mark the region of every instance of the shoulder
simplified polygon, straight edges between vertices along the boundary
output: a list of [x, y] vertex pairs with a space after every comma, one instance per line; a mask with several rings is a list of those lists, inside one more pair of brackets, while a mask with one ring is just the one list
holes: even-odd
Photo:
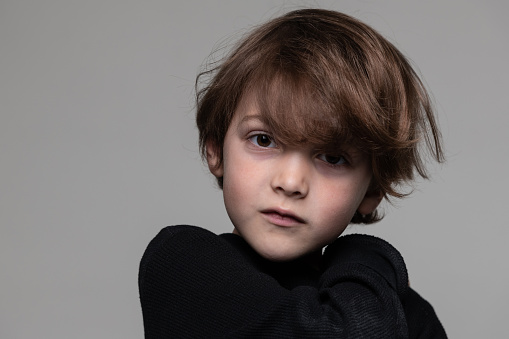
[[215, 242], [220, 241], [219, 237], [212, 232], [197, 226], [185, 225], [176, 225], [174, 226], [168, 226], [160, 230], [158, 234], [150, 241], [142, 257], [140, 264], [140, 277], [144, 275], [150, 266], [158, 265], [171, 259], [171, 261], [189, 260], [198, 253], [205, 251]]
[[189, 225], [175, 225], [162, 228], [149, 244], [148, 247], [149, 248], [153, 246], [158, 246], [162, 243], [175, 238], [176, 237], [190, 237], [203, 235], [214, 236], [216, 235], [212, 232], [200, 227]]
[[199, 227], [187, 225], [176, 225], [174, 226], [168, 226], [160, 230], [158, 234], [151, 240], [146, 249], [142, 260], [152, 255], [163, 247], [168, 246], [169, 243], [172, 243], [172, 246], [185, 247], [190, 244], [186, 242], [181, 242], [177, 240], [188, 239], [205, 235], [208, 236], [215, 236], [212, 232]]
[[150, 256], [154, 252], [160, 250], [165, 247], [170, 246], [176, 250], [180, 248], [185, 249], [192, 247], [195, 241], [199, 242], [209, 238], [211, 239], [219, 237], [209, 230], [196, 226], [188, 225], [174, 225], [172, 226], [167, 226], [161, 229], [158, 233], [150, 242], [145, 250], [144, 257]]
[[141, 259], [139, 270], [139, 275], [140, 281], [142, 280], [153, 271], [159, 274], [164, 268], [168, 270], [172, 269], [174, 270], [183, 267], [191, 267], [196, 269], [205, 265], [212, 265], [217, 267], [220, 262], [230, 263], [233, 261], [244, 261], [253, 255], [250, 251], [249, 246], [245, 243], [241, 237], [233, 234], [226, 234], [218, 235], [206, 229], [200, 227], [188, 225], [175, 225], [163, 228], [158, 233], [149, 243]]

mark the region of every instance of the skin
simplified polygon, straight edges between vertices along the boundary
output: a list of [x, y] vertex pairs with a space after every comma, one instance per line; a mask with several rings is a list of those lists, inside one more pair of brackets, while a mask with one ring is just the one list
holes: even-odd
[[223, 195], [227, 212], [234, 226], [234, 233], [241, 236], [262, 256], [273, 261], [286, 261], [305, 256], [319, 255], [323, 247], [332, 242], [344, 231], [356, 211], [365, 214], [373, 212], [383, 198], [381, 193], [368, 191], [372, 175], [369, 158], [354, 149], [346, 147], [340, 153], [328, 154], [322, 153], [311, 145], [303, 145], [288, 147], [277, 142], [277, 135], [273, 135], [259, 118], [257, 107], [249, 102], [239, 106], [229, 127], [223, 144], [223, 161], [221, 166], [216, 166], [219, 163], [215, 145], [207, 143], [207, 159], [210, 171], [217, 177], [223, 177]]

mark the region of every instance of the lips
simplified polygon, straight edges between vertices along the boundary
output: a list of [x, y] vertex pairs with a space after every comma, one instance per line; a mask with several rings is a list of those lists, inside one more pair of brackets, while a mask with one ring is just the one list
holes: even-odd
[[266, 209], [261, 212], [266, 219], [273, 224], [286, 227], [293, 226], [297, 226], [306, 222], [301, 218], [292, 212], [290, 211], [276, 208], [274, 209]]

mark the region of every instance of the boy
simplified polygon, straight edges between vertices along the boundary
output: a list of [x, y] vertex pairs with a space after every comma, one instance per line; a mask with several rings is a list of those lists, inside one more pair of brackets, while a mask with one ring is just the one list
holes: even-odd
[[179, 337], [240, 337], [443, 338], [445, 333], [431, 306], [409, 287], [405, 264], [399, 252], [383, 240], [365, 235], [340, 236], [349, 223], [371, 223], [382, 219], [376, 208], [383, 198], [405, 196], [398, 189], [401, 184], [412, 180], [415, 173], [427, 177], [418, 146], [422, 140], [436, 160], [443, 161], [439, 133], [426, 91], [407, 61], [397, 49], [371, 28], [351, 17], [332, 11], [308, 9], [291, 12], [259, 27], [245, 38], [213, 73], [211, 81], [197, 95], [197, 122], [202, 153], [223, 192], [226, 209], [234, 227], [233, 233], [218, 236], [195, 226], [174, 226], [163, 229], [148, 246], [140, 266], [139, 284], [146, 338]]

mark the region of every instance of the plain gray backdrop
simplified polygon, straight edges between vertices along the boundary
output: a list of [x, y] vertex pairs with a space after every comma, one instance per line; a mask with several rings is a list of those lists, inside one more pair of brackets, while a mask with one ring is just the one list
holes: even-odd
[[223, 207], [222, 196], [198, 154], [193, 102], [194, 79], [210, 52], [222, 41], [229, 45], [248, 28], [287, 11], [303, 7], [320, 7], [342, 11], [369, 23], [393, 42], [415, 63], [434, 96], [449, 160], [444, 166], [432, 166], [433, 180], [421, 183], [410, 198], [385, 206], [387, 217], [378, 225], [353, 227], [350, 231], [380, 235], [396, 246], [407, 260], [411, 285], [432, 303], [451, 338], [508, 338], [509, 299], [507, 197], [508, 150], [509, 42], [508, 6], [506, 1], [222, 1], [112, 1], [0, 0], [0, 338], [142, 338], [143, 331], [137, 286], [138, 263], [148, 242], [164, 225], [185, 223], [200, 225], [220, 234], [232, 229]]

